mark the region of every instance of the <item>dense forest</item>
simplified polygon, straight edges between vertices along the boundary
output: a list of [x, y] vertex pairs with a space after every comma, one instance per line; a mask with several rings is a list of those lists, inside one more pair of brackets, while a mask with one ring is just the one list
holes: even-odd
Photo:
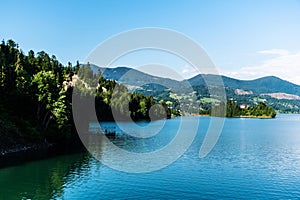
[[[158, 102], [155, 101], [152, 96], [145, 96], [145, 95], [133, 92], [129, 92], [126, 86], [118, 83], [114, 80], [109, 80], [104, 78], [99, 70], [95, 73], [93, 72], [89, 63], [85, 65], [80, 65], [80, 69], [77, 73], [79, 81], [76, 81], [76, 88], [81, 93], [79, 94], [88, 97], [95, 98], [96, 113], [99, 121], [105, 121], [122, 120], [126, 121], [131, 119], [136, 120], [150, 120], [150, 116], [154, 119], [167, 118], [171, 118], [171, 111], [163, 100]], [[161, 106], [154, 107], [157, 108], [150, 111], [150, 108], [157, 103]]]
[[[227, 117], [242, 117], [261, 118], [275, 118], [276, 114], [276, 112], [271, 106], [267, 106], [265, 103], [261, 102], [254, 106], [250, 106], [243, 108], [240, 107], [235, 101], [231, 100], [227, 100], [227, 103], [222, 102], [218, 103], [220, 104], [214, 105], [212, 109], [205, 110], [201, 110], [199, 114], [207, 114], [215, 116], [221, 116], [225, 115]], [[219, 112], [223, 110], [227, 113], [223, 112]], [[212, 110], [214, 111], [212, 114]]]
[[[155, 98], [149, 95], [129, 91], [127, 87], [115, 81], [104, 78], [100, 70], [94, 72], [89, 63], [82, 65], [77, 62], [74, 66], [70, 63], [66, 66], [62, 65], [54, 56], [50, 56], [44, 51], [36, 53], [32, 50], [26, 55], [13, 40], [9, 40], [6, 42], [2, 41], [0, 47], [0, 151], [16, 146], [24, 144], [49, 143], [63, 143], [73, 141], [77, 136], [77, 130], [74, 124], [73, 116], [80, 115], [79, 119], [84, 125], [84, 130], [88, 131], [88, 125], [91, 119], [89, 114], [84, 106], [76, 113], [72, 112], [72, 99], [76, 98], [80, 100], [79, 104], [85, 105], [88, 102], [93, 102], [94, 108], [93, 109], [99, 121], [105, 121], [120, 120], [153, 120], [165, 118], [169, 118], [173, 115], [188, 114], [186, 113], [180, 113], [180, 106], [175, 96], [161, 94], [156, 94], [161, 98]], [[226, 117], [250, 116], [251, 117], [275, 117], [276, 114], [274, 109], [262, 103], [242, 109], [238, 106], [236, 102], [228, 101], [225, 110], [225, 103], [221, 103], [214, 105], [212, 101], [207, 104], [200, 104], [201, 114], [208, 114], [215, 115], [211, 111], [211, 107], [215, 106], [214, 110], [227, 111]], [[191, 105], [189, 95], [185, 105]], [[188, 108], [195, 113], [200, 112], [196, 109]], [[196, 90], [197, 94], [205, 91]]]
[[26, 56], [14, 41], [10, 40], [6, 44], [3, 40], [0, 46], [0, 93], [1, 97], [0, 102], [0, 147], [3, 149], [19, 144], [34, 143], [44, 141], [62, 141], [69, 137], [71, 132], [71, 108], [70, 103], [71, 99], [71, 88], [64, 89], [63, 85], [64, 81], [70, 81], [75, 70], [70, 64], [66, 67], [57, 61], [55, 56], [51, 57], [43, 51], [36, 54], [31, 50]]
[[[149, 111], [151, 106], [157, 103], [151, 96], [145, 96], [141, 94], [134, 93], [130, 93], [124, 85], [119, 84], [112, 80], [107, 80], [102, 76], [100, 71], [95, 75], [88, 64], [83, 66], [78, 63], [74, 66], [69, 62], [67, 66], [63, 66], [54, 56], [50, 56], [43, 51], [39, 52], [35, 54], [31, 49], [26, 56], [13, 40], [9, 40], [6, 42], [2, 41], [0, 49], [0, 150], [6, 149], [17, 145], [46, 142], [47, 143], [57, 143], [69, 141], [76, 135], [76, 130], [73, 123], [72, 106], [71, 107], [73, 91], [76, 87], [76, 94], [83, 100], [92, 98], [95, 102], [95, 110], [100, 121], [107, 121], [114, 120], [112, 110], [120, 114], [121, 118], [125, 120], [129, 117], [135, 120], [146, 119], [150, 119]], [[171, 113], [166, 104], [161, 100], [152, 112], [152, 116], [156, 119], [170, 117]], [[82, 116], [83, 120], [88, 121], [88, 116]], [[113, 91], [117, 96], [112, 101]], [[129, 102], [129, 108], [127, 109], [125, 102]], [[123, 100], [127, 97], [127, 101]]]

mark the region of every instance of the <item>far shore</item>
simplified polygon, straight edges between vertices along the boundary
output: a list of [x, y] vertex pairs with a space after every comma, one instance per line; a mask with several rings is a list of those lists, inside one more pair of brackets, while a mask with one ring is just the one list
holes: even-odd
[[[238, 116], [236, 117], [232, 117], [235, 118], [250, 118], [265, 119], [274, 119], [270, 116]], [[277, 116], [273, 117], [276, 118], [276, 117]]]
[[[274, 119], [270, 116], [254, 116], [250, 115], [252, 116], [241, 116], [227, 117], [224, 118], [248, 118], [263, 119]], [[211, 116], [213, 115], [205, 114], [186, 114], [184, 115], [182, 116]], [[276, 118], [275, 116], [274, 118]]]

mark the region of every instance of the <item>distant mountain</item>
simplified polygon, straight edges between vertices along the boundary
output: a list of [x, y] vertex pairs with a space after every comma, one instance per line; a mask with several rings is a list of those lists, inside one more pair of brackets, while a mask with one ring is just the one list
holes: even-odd
[[[166, 100], [171, 101], [176, 105], [176, 99], [175, 97], [186, 100], [186, 105], [190, 104], [191, 91], [187, 89], [187, 83], [189, 83], [193, 88], [197, 97], [197, 102], [206, 108], [208, 108], [211, 103], [218, 101], [218, 97], [211, 97], [207, 88], [207, 83], [211, 86], [217, 86], [218, 80], [223, 80], [227, 97], [235, 99], [240, 104], [256, 105], [257, 103], [262, 101], [274, 107], [278, 112], [289, 113], [300, 113], [300, 86], [273, 76], [268, 76], [252, 80], [239, 80], [225, 76], [209, 74], [200, 74], [183, 81], [179, 81], [168, 78], [157, 77], [128, 67], [118, 67], [116, 68], [100, 68], [102, 74], [105, 78], [114, 80], [127, 86], [130, 90], [134, 91], [155, 97], [158, 100]], [[99, 67], [92, 65], [91, 66], [94, 72], [98, 71]]]
[[[240, 80], [224, 76], [208, 74], [200, 74], [187, 80], [191, 86], [205, 86], [206, 84], [213, 85], [217, 84], [216, 83], [215, 79], [221, 77], [223, 81], [225, 87], [233, 89], [241, 89], [247, 91], [251, 91], [255, 94], [268, 93], [277, 93], [281, 92], [283, 93], [292, 94], [300, 96], [300, 86], [284, 80], [274, 76], [268, 76], [260, 78], [253, 80]], [[126, 85], [133, 86], [141, 86], [146, 85], [147, 89], [149, 89], [149, 85], [160, 85], [171, 88], [177, 88], [183, 86], [183, 82], [171, 79], [154, 76], [131, 68], [125, 67], [118, 67], [116, 68], [100, 68], [102, 72], [104, 77], [108, 79], [112, 79], [120, 82]], [[99, 67], [94, 66], [96, 70]]]
[[126, 85], [139, 86], [147, 85], [152, 84], [159, 84], [163, 86], [170, 87], [178, 87], [180, 86], [180, 82], [172, 79], [159, 77], [147, 74], [143, 72], [133, 69], [125, 67], [119, 67], [117, 68], [106, 68], [103, 72], [103, 76], [107, 78], [108, 79], [115, 79], [113, 80], [119, 81]]
[[[223, 80], [224, 86], [233, 89], [242, 89], [247, 91], [251, 91], [255, 94], [266, 93], [277, 93], [282, 92], [290, 94], [292, 94], [300, 96], [300, 86], [281, 79], [277, 77], [273, 76], [268, 76], [260, 78], [253, 80], [239, 80], [224, 76], [221, 76], [222, 80]], [[211, 85], [215, 85], [215, 80], [218, 75], [198, 75], [188, 80], [192, 86], [195, 86], [204, 85], [204, 79]]]

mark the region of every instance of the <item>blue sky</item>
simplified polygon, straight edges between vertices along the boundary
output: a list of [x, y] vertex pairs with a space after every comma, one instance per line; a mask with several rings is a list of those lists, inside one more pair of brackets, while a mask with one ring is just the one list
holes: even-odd
[[[139, 0], [75, 1], [60, 0], [48, 1], [29, 1], [2, 0], [0, 4], [1, 8], [0, 17], [1, 21], [0, 38], [5, 40], [12, 39], [16, 41], [24, 52], [32, 49], [36, 52], [43, 50], [51, 54], [55, 54], [60, 61], [65, 64], [69, 61], [74, 63], [78, 60], [83, 62], [90, 52], [100, 43], [111, 36], [127, 30], [146, 27], [158, 27], [171, 29], [183, 33], [196, 41], [203, 47], [214, 62], [220, 73], [233, 77], [245, 79], [250, 79], [268, 75], [275, 75], [287, 80], [300, 84], [300, 0], [231, 0], [227, 1], [215, 0], [206, 1], [196, 0], [179, 1], [173, 0], [157, 0], [145, 1]], [[171, 63], [177, 71], [186, 77], [194, 75], [193, 69], [174, 59]], [[132, 66], [139, 64], [128, 59], [117, 63]], [[144, 57], [138, 54], [139, 61]]]

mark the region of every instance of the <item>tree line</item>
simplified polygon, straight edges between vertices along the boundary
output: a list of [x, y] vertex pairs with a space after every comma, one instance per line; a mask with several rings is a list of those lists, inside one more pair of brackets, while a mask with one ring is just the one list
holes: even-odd
[[[129, 93], [126, 87], [112, 80], [106, 80], [102, 75], [100, 71], [94, 73], [89, 65], [83, 66], [78, 63], [74, 66], [69, 62], [67, 66], [62, 65], [55, 56], [51, 56], [43, 51], [36, 53], [31, 50], [26, 55], [13, 40], [8, 40], [7, 42], [3, 41], [0, 45], [0, 149], [6, 148], [10, 146], [25, 143], [46, 141], [49, 142], [57, 142], [70, 140], [76, 132], [73, 121], [72, 108], [72, 96], [75, 85], [77, 93], [81, 99], [92, 98], [95, 102], [95, 109], [99, 120], [104, 121], [109, 121], [114, 119], [112, 110], [120, 114], [125, 120], [128, 116], [135, 120], [146, 119], [150, 119], [151, 111], [156, 119], [170, 117], [170, 110], [164, 102], [160, 102], [156, 108], [151, 110], [150, 108], [157, 103], [151, 96], [146, 96], [136, 93]], [[111, 98], [113, 94], [117, 98]], [[77, 81], [73, 80], [76, 76]]]
[[212, 106], [211, 109], [206, 110], [202, 110], [201, 109], [200, 114], [208, 114], [213, 116], [230, 117], [258, 117], [275, 118], [276, 114], [276, 111], [270, 106], [269, 106], [262, 102], [260, 102], [256, 105], [252, 106], [248, 106], [244, 108], [242, 108], [233, 100], [227, 100], [226, 105], [223, 101], [217, 104]]

